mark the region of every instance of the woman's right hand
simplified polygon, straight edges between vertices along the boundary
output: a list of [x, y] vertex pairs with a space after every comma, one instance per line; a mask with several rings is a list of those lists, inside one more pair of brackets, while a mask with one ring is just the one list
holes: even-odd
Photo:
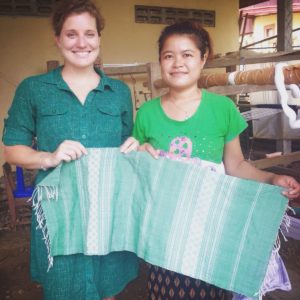
[[58, 146], [56, 150], [52, 153], [43, 152], [42, 155], [41, 159], [41, 163], [44, 168], [50, 168], [58, 166], [62, 161], [69, 162], [78, 159], [83, 155], [89, 154], [88, 153], [86, 149], [80, 142], [69, 140], [65, 140]]
[[141, 151], [145, 151], [149, 153], [152, 157], [157, 159], [159, 157], [159, 153], [160, 151], [154, 148], [151, 144], [147, 143], [142, 144], [144, 145], [139, 145], [139, 144], [138, 140], [133, 137], [129, 137], [120, 147], [120, 152], [125, 153], [125, 154], [136, 150]]
[[153, 158], [158, 159], [160, 151], [160, 150], [154, 148], [151, 144], [147, 143], [143, 143], [145, 144], [139, 146], [138, 149], [138, 151], [145, 151], [149, 153]]

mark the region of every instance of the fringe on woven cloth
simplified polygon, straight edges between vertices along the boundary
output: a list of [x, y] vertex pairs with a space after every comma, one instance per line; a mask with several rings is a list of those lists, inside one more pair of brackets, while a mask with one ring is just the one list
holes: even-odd
[[[248, 297], [237, 293], [233, 293], [233, 297], [232, 300], [262, 300], [265, 295], [269, 292], [273, 291], [277, 289], [288, 291], [292, 290], [291, 289], [291, 285], [286, 268], [279, 254], [279, 252], [281, 245], [280, 239], [278, 234], [275, 244], [272, 250], [267, 269], [266, 274], [259, 292], [252, 297]], [[284, 232], [287, 232], [289, 229], [291, 224], [290, 217], [288, 214], [289, 210], [293, 211], [293, 208], [288, 207], [280, 226], [279, 232], [282, 236], [285, 241], [287, 241]]]
[[34, 190], [34, 191], [31, 198], [32, 204], [33, 209], [38, 223], [37, 228], [38, 230], [38, 228], [42, 230], [43, 237], [47, 250], [48, 262], [48, 266], [47, 273], [53, 265], [53, 256], [51, 256], [50, 251], [50, 240], [49, 233], [47, 227], [45, 215], [42, 208], [42, 205], [41, 205], [44, 194], [46, 194], [45, 198], [49, 201], [58, 200], [58, 187], [56, 186], [37, 186]]
[[286, 237], [291, 238], [296, 240], [300, 240], [300, 221], [299, 217], [297, 217], [297, 215], [296, 211], [292, 210], [294, 215], [296, 216], [296, 217], [290, 215], [290, 224], [289, 228], [282, 228], [283, 233]]
[[[280, 240], [278, 235], [270, 257], [265, 277], [258, 293], [251, 298], [235, 293], [232, 300], [248, 300], [257, 299], [262, 300], [262, 297], [268, 292], [278, 289], [289, 291], [291, 288], [291, 284], [284, 264], [279, 254], [280, 246]], [[48, 263], [48, 267], [47, 271], [49, 271], [53, 265], [53, 257], [50, 253], [50, 239], [47, 227], [45, 215], [42, 208], [42, 199], [47, 199], [47, 201], [58, 201], [58, 186], [37, 186], [34, 190], [31, 198], [32, 204], [38, 223], [37, 228], [42, 229], [43, 238], [47, 249]], [[287, 241], [284, 232], [288, 232], [291, 223], [289, 214], [286, 212], [284, 216], [279, 230], [285, 241]], [[292, 208], [288, 207], [287, 211], [290, 210], [294, 212]]]

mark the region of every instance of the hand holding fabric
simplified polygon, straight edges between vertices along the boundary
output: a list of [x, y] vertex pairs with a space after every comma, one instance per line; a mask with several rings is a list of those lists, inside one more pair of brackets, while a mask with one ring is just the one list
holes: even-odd
[[293, 177], [284, 175], [277, 175], [275, 174], [272, 181], [272, 184], [280, 186], [286, 188], [286, 190], [282, 192], [283, 195], [292, 200], [292, 199], [296, 199], [299, 198], [300, 194], [300, 185]]
[[140, 151], [144, 151], [149, 153], [153, 158], [157, 159], [159, 156], [160, 150], [154, 148], [151, 144], [147, 143], [142, 144], [144, 145], [139, 146], [138, 150]]
[[43, 153], [42, 160], [42, 165], [46, 168], [55, 167], [61, 163], [62, 161], [69, 162], [73, 160], [79, 159], [82, 155], [87, 155], [88, 153], [86, 149], [80, 142], [69, 140], [64, 140], [53, 153]]
[[139, 143], [140, 142], [133, 137], [129, 137], [129, 138], [125, 140], [125, 141], [120, 147], [120, 152], [125, 154], [138, 149]]

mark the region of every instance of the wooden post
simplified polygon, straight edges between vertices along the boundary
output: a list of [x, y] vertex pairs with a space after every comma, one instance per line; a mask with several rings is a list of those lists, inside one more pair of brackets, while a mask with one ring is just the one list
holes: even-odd
[[277, 0], [277, 51], [283, 51], [292, 50], [292, 20], [293, 8], [292, 10], [293, 1], [291, 0]]
[[149, 87], [151, 92], [151, 98], [153, 98], [161, 95], [165, 93], [167, 89], [166, 87], [162, 88], [156, 88], [154, 84], [154, 83], [157, 79], [161, 78], [161, 72], [159, 63], [149, 63], [148, 72], [149, 83]]
[[[292, 18], [293, 10], [292, 8], [293, 4], [293, 0], [277, 0], [277, 51], [287, 51], [292, 50]], [[284, 136], [282, 140], [277, 140], [276, 147], [277, 151], [281, 151], [285, 154], [291, 152], [291, 140], [284, 139]]]
[[51, 60], [46, 62], [47, 66], [47, 70], [48, 72], [58, 67], [59, 65], [59, 61], [55, 60]]
[[241, 37], [240, 46], [240, 50], [242, 49], [244, 37], [245, 36], [245, 32], [247, 24], [248, 18], [248, 12], [243, 19], [243, 16], [242, 19], [243, 20], [242, 27], [243, 25], [242, 30]]

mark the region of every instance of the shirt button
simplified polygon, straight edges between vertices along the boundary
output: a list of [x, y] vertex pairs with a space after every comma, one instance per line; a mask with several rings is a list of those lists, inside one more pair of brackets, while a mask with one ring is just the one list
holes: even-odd
[[86, 135], [84, 133], [82, 136], [83, 139], [86, 139]]

